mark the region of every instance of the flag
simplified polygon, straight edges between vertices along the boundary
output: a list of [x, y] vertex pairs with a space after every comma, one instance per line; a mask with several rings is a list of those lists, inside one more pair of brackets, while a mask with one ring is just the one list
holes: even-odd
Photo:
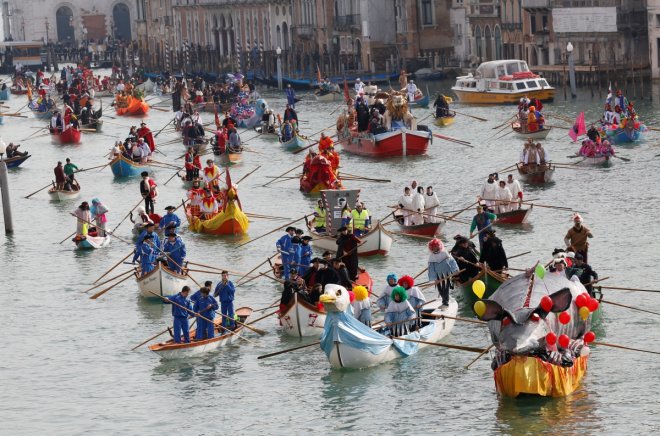
[[573, 126], [569, 131], [569, 135], [574, 142], [576, 142], [579, 135], [580, 136], [586, 134], [586, 128], [585, 123], [584, 112], [581, 112], [576, 118], [575, 122]]
[[347, 104], [350, 100], [350, 96], [347, 82], [345, 78], [344, 79], [344, 97]]
[[215, 114], [214, 115], [214, 119], [216, 127], [216, 129], [220, 129], [221, 124], [218, 113], [217, 109], [217, 105], [213, 105], [215, 106], [214, 110]]
[[612, 93], [611, 80], [609, 83], [608, 90], [608, 94], [606, 99], [606, 103], [610, 104], [612, 97]]
[[320, 69], [318, 63], [317, 66], [317, 85], [320, 85], [322, 80], [321, 75]]

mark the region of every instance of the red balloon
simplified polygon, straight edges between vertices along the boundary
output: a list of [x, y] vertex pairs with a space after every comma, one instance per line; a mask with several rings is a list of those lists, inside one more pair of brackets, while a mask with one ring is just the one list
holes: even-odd
[[551, 346], [555, 345], [557, 338], [556, 334], [552, 332], [551, 332], [546, 335], [546, 343]]
[[581, 294], [576, 297], [575, 302], [578, 308], [584, 307], [587, 303], [587, 298], [582, 294]]
[[637, 129], [639, 129], [640, 125], [640, 123], [639, 122], [635, 122], [634, 124], [634, 128]]
[[569, 313], [567, 312], [563, 312], [559, 314], [558, 318], [560, 322], [561, 323], [565, 325], [569, 323], [571, 319], [571, 317]]
[[542, 309], [546, 312], [550, 312], [554, 304], [552, 299], [548, 295], [544, 295], [540, 301], [540, 305]]
[[511, 320], [508, 316], [504, 318], [501, 323], [502, 327], [506, 327], [507, 326], [511, 323]]
[[594, 298], [590, 298], [588, 302], [587, 306], [590, 312], [594, 312], [598, 309], [599, 305], [599, 304], [598, 300]]
[[590, 332], [585, 333], [584, 338], [583, 337], [585, 343], [590, 343], [594, 341], [596, 337], [595, 333], [592, 331], [588, 331]]
[[568, 336], [564, 334], [563, 334], [559, 336], [558, 340], [559, 346], [563, 348], [567, 348], [569, 344], [570, 340]]

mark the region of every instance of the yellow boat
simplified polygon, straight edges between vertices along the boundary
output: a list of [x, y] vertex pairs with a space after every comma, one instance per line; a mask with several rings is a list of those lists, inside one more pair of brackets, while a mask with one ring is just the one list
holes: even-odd
[[454, 123], [455, 117], [456, 116], [455, 112], [451, 112], [451, 114], [447, 116], [437, 117], [435, 117], [435, 124], [440, 127], [445, 127], [450, 125]]
[[506, 104], [513, 103], [517, 104], [522, 97], [537, 98], [542, 101], [553, 101], [555, 92], [555, 88], [549, 85], [545, 79], [531, 72], [526, 62], [522, 60], [501, 60], [481, 63], [474, 75], [460, 76], [456, 78], [456, 83], [452, 89], [461, 103], [480, 104]]

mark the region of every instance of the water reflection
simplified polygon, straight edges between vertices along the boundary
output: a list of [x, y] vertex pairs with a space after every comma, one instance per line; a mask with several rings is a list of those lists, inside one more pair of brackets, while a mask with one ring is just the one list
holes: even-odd
[[[164, 318], [164, 315], [171, 310], [171, 306], [164, 303], [154, 298], [143, 298], [136, 293], [137, 307], [144, 319], [161, 322]], [[171, 319], [167, 319], [166, 322], [171, 324]]]

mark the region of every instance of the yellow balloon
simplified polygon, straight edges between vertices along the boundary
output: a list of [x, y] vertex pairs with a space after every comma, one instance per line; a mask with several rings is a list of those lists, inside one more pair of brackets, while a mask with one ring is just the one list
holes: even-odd
[[481, 300], [474, 303], [473, 309], [479, 318], [481, 318], [484, 314], [486, 310], [486, 304], [482, 301]]
[[579, 309], [579, 314], [582, 319], [586, 321], [589, 316], [590, 312], [588, 308], [589, 307], [584, 306]]
[[479, 299], [483, 298], [486, 288], [484, 282], [481, 280], [477, 280], [473, 283], [472, 288], [473, 292]]

